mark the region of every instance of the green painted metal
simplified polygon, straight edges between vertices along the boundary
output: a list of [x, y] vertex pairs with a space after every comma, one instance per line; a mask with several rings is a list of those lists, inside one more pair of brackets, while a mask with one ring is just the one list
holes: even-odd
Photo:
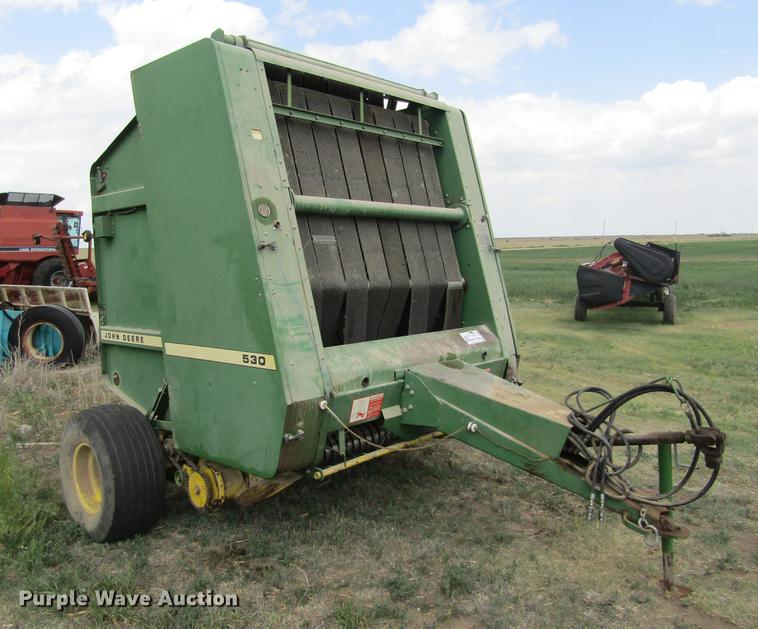
[[[661, 443], [657, 445], [658, 451], [658, 461], [659, 489], [660, 493], [664, 494], [670, 491], [673, 487], [673, 467], [672, 444], [666, 443]], [[672, 590], [674, 582], [674, 540], [672, 537], [663, 535], [661, 539], [663, 575], [663, 583], [666, 590]]]
[[[315, 113], [293, 107], [275, 104], [273, 108], [276, 114], [312, 122], [316, 122], [332, 126], [346, 128], [371, 134], [439, 147], [443, 145], [444, 140], [418, 134], [380, 126], [321, 113]], [[288, 92], [288, 97], [292, 97]]]
[[[396, 417], [386, 423], [393, 432], [410, 437], [419, 428], [439, 430], [462, 442], [529, 472], [581, 497], [589, 498], [592, 490], [579, 471], [560, 456], [570, 429], [566, 407], [513, 384], [495, 374], [461, 361], [450, 361], [445, 363], [432, 363], [407, 370]], [[604, 506], [637, 522], [640, 514], [640, 505], [631, 501], [618, 500], [608, 497]], [[650, 520], [657, 520], [661, 511], [650, 507]]]
[[307, 214], [316, 214], [342, 216], [362, 216], [380, 218], [388, 218], [414, 220], [441, 221], [456, 223], [463, 223], [466, 218], [466, 212], [461, 208], [444, 208], [396, 203], [341, 199], [332, 198], [294, 195], [294, 201], [295, 211]]

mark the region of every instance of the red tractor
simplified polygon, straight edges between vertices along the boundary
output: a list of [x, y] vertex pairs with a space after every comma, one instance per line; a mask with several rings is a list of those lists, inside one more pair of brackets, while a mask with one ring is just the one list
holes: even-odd
[[78, 260], [80, 238], [87, 243], [89, 233], [80, 234], [82, 212], [74, 210], [59, 210], [55, 208], [64, 198], [54, 194], [5, 192], [0, 194], [0, 284], [55, 286], [83, 286], [94, 291], [94, 266], [90, 255], [86, 261]]

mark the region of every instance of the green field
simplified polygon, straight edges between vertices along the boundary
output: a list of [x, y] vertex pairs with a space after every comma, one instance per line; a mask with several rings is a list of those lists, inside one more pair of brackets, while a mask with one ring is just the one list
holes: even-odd
[[[682, 309], [692, 311], [704, 306], [723, 308], [758, 308], [758, 240], [723, 241], [688, 242], [677, 244], [682, 256], [680, 279], [676, 292]], [[573, 302], [576, 292], [575, 274], [577, 265], [595, 258], [600, 252], [600, 246], [507, 250], [502, 253], [504, 273], [510, 299], [515, 303], [530, 302]]]
[[[229, 508], [210, 515], [197, 515], [178, 490], [170, 490], [167, 513], [149, 535], [108, 546], [91, 543], [68, 519], [59, 497], [54, 446], [16, 447], [16, 442], [54, 442], [70, 412], [109, 399], [99, 384], [95, 358], [72, 370], [54, 372], [26, 365], [0, 373], [0, 625], [91, 626], [95, 624], [142, 624], [154, 627], [324, 627], [397, 626], [502, 627], [569, 626], [749, 627], [758, 625], [758, 459], [753, 447], [758, 443], [758, 241], [683, 243], [679, 322], [673, 327], [660, 324], [660, 313], [648, 309], [590, 312], [588, 322], [573, 322], [575, 264], [594, 256], [596, 248], [513, 250], [501, 254], [523, 360], [521, 374], [529, 388], [559, 400], [573, 388], [596, 383], [616, 393], [661, 375], [676, 375], [729, 435], [723, 470], [715, 489], [698, 503], [678, 511], [676, 517], [692, 529], [692, 538], [677, 544], [678, 583], [693, 590], [685, 599], [666, 599], [659, 588], [660, 556], [612, 516], [602, 529], [585, 524], [585, 503], [535, 478], [457, 443], [445, 442], [427, 450], [390, 456], [337, 476], [324, 486], [305, 482], [248, 510]], [[75, 608], [61, 613], [18, 608], [18, 589], [57, 592], [114, 588], [126, 593], [206, 590], [239, 594], [240, 608], [224, 610], [197, 608]], [[631, 428], [682, 426], [679, 410], [661, 399], [635, 405], [618, 422]]]

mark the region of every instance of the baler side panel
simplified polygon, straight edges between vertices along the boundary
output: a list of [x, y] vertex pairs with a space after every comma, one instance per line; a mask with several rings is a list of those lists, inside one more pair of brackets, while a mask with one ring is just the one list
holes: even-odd
[[[271, 137], [254, 59], [242, 50], [226, 47], [219, 53], [216, 42], [203, 40], [133, 72], [133, 84], [138, 118], [141, 126], [149, 222], [155, 258], [154, 272], [160, 287], [158, 301], [166, 353], [166, 370], [176, 442], [180, 450], [269, 478], [276, 474], [289, 392], [283, 382], [285, 357], [277, 351], [272, 322], [301, 338], [305, 326], [298, 313], [268, 310], [280, 282], [284, 292], [302, 290], [288, 265], [277, 256], [261, 267], [261, 259], [276, 252], [256, 249], [260, 241], [277, 239], [272, 224], [287, 203]], [[262, 197], [272, 210], [271, 222], [257, 231], [250, 197]], [[268, 367], [276, 360], [276, 370], [242, 364], [245, 357], [265, 355]], [[278, 238], [278, 247], [286, 247], [285, 238]], [[242, 162], [240, 152], [250, 159]]]
[[504, 354], [515, 364], [517, 353], [515, 339], [511, 325], [507, 298], [490, 226], [485, 199], [479, 182], [478, 169], [473, 157], [471, 142], [462, 112], [458, 110], [432, 113], [431, 125], [445, 141], [444, 147], [436, 152], [437, 164], [444, 194], [450, 206], [463, 205], [467, 210], [470, 220], [465, 227], [454, 231], [453, 236], [462, 274], [466, 282], [466, 292], [462, 306], [462, 326], [486, 324], [491, 326], [500, 339]]
[[[137, 127], [132, 121], [110, 147], [95, 163], [91, 182], [93, 197], [96, 267], [98, 286], [98, 307], [101, 336], [108, 328], [135, 333], [126, 343], [101, 342], [101, 367], [105, 382], [114, 393], [126, 402], [144, 411], [149, 409], [164, 378], [163, 355], [159, 347], [152, 349], [140, 343], [145, 334], [155, 337], [161, 336], [159, 316], [155, 307], [156, 293], [153, 253], [146, 208], [142, 205], [131, 207], [125, 204], [123, 191], [142, 187], [143, 181], [142, 157]], [[99, 190], [94, 174], [99, 170], [108, 174]]]
[[[95, 239], [98, 252], [97, 272], [101, 338], [109, 329], [134, 332], [136, 339], [143, 339], [146, 334], [155, 337], [161, 337], [161, 327], [155, 306], [156, 288], [154, 274], [143, 269], [153, 269], [152, 243], [145, 209], [141, 208], [134, 213], [111, 217], [115, 237]], [[118, 396], [144, 411], [149, 409], [164, 378], [163, 353], [141, 345], [115, 344], [103, 342], [101, 346], [101, 366], [105, 381]]]

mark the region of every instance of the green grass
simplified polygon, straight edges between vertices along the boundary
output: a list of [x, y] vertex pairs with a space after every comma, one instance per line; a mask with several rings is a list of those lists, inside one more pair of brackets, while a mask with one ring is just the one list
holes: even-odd
[[[585, 525], [585, 503], [535, 478], [453, 441], [426, 450], [389, 456], [340, 475], [323, 486], [305, 482], [246, 511], [231, 507], [210, 515], [197, 515], [177, 489], [170, 489], [167, 512], [149, 535], [111, 545], [92, 544], [67, 518], [59, 496], [55, 451], [44, 446], [18, 449], [15, 441], [52, 441], [70, 412], [109, 399], [97, 382], [98, 365], [91, 361], [71, 371], [51, 372], [25, 365], [0, 376], [0, 621], [27, 626], [145, 625], [163, 627], [567, 626], [749, 627], [758, 625], [758, 466], [754, 445], [758, 443], [757, 380], [758, 317], [755, 242], [688, 243], [683, 249], [680, 321], [673, 327], [661, 325], [659, 314], [647, 310], [591, 312], [587, 323], [572, 321], [573, 267], [588, 256], [583, 249], [512, 251], [504, 256], [526, 387], [558, 400], [572, 388], [597, 383], [616, 393], [662, 374], [677, 375], [729, 434], [722, 474], [714, 490], [699, 503], [678, 511], [676, 517], [692, 529], [692, 538], [677, 544], [677, 581], [694, 592], [680, 601], [665, 599], [658, 588], [660, 556], [612, 517], [601, 530]], [[83, 609], [59, 613], [17, 607], [19, 588], [56, 592], [108, 587], [125, 592], [191, 592], [207, 588], [241, 597], [238, 609]], [[676, 408], [659, 401], [635, 405], [621, 422], [633, 428], [681, 421]], [[747, 288], [745, 296], [732, 296], [733, 287]]]
[[[681, 310], [689, 310], [705, 306], [723, 308], [758, 308], [758, 239], [710, 242], [686, 242], [678, 245], [681, 255], [680, 282], [675, 288]], [[514, 301], [572, 303], [576, 294], [576, 266], [597, 257], [600, 247], [565, 247], [526, 250], [506, 250], [501, 255], [502, 265], [510, 299]], [[612, 246], [605, 253], [612, 251]]]

